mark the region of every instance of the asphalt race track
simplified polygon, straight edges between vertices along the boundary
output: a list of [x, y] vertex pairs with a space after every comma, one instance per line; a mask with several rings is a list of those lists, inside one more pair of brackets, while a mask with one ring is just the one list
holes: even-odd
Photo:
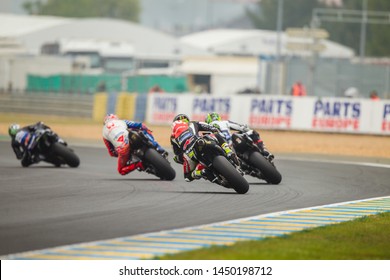
[[390, 181], [389, 168], [352, 164], [297, 160], [277, 156], [275, 163], [283, 177], [281, 185], [268, 185], [259, 180], [246, 176], [251, 188], [246, 195], [238, 195], [232, 190], [201, 180], [190, 183], [184, 181], [180, 165], [172, 163], [177, 173], [176, 179], [170, 182], [162, 181], [151, 175], [137, 171], [125, 176], [119, 175], [116, 170], [116, 159], [109, 157], [102, 144], [101, 148], [75, 146], [74, 149], [81, 159], [81, 166], [75, 169], [66, 167], [59, 168], [43, 163], [23, 169], [11, 150], [9, 142], [0, 142], [0, 255], [4, 255], [64, 245], [119, 237], [199, 225], [281, 211], [367, 198], [390, 196]]

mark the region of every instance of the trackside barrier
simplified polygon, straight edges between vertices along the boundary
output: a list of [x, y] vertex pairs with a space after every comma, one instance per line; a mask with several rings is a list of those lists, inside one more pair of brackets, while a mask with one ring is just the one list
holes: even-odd
[[147, 99], [147, 94], [139, 94], [137, 95], [136, 96], [136, 103], [135, 110], [134, 121], [144, 121], [146, 118]]
[[137, 94], [124, 92], [118, 93], [112, 92], [114, 93], [98, 93], [94, 95], [93, 120], [99, 122], [103, 120], [104, 116], [108, 113], [113, 113], [117, 114], [119, 118], [128, 119], [133, 120], [135, 115], [137, 98]]
[[187, 113], [191, 119], [204, 121], [206, 114], [215, 111], [219, 113], [223, 119], [229, 119], [241, 123], [245, 123], [256, 129], [291, 130], [299, 130], [342, 133], [367, 134], [390, 135], [390, 100], [380, 101], [375, 101], [367, 99], [298, 97], [271, 95], [257, 95], [222, 97], [215, 97], [207, 95], [185, 94], [159, 94], [148, 94], [146, 122], [157, 125], [170, 125], [174, 116], [179, 113]]
[[71, 117], [75, 117], [92, 118], [93, 114], [93, 97], [89, 95], [67, 94], [40, 93], [28, 94], [23, 94], [19, 93], [11, 94], [5, 93], [7, 94], [0, 94], [0, 112], [5, 113], [39, 114], [40, 115], [53, 115]]
[[119, 118], [132, 120], [134, 119], [136, 100], [136, 96], [135, 94], [131, 94], [124, 92], [123, 92], [119, 94], [117, 98], [117, 102], [115, 111]]
[[108, 95], [105, 93], [96, 93], [94, 96], [93, 116], [93, 120], [99, 122], [97, 121], [102, 121], [106, 113], [107, 101]]

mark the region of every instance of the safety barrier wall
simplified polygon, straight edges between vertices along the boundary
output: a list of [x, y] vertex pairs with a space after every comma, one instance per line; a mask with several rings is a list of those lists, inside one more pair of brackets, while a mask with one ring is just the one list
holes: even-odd
[[206, 95], [187, 94], [183, 95], [171, 94], [148, 94], [146, 121], [152, 124], [161, 125], [169, 125], [176, 114], [181, 113], [188, 114], [191, 119], [204, 121], [206, 114], [215, 111], [219, 113], [223, 119], [229, 119], [240, 123], [247, 124], [254, 128], [261, 129], [286, 130], [300, 130], [325, 132], [367, 134], [390, 135], [390, 100], [382, 101], [375, 101], [367, 99], [298, 97], [270, 95], [256, 95], [224, 97], [214, 97]]
[[100, 122], [107, 113], [115, 113], [121, 118], [143, 121], [157, 125], [170, 125], [175, 115], [179, 113], [187, 113], [191, 119], [204, 120], [208, 112], [217, 111], [223, 118], [247, 124], [254, 128], [280, 130], [299, 130], [342, 133], [390, 135], [390, 100], [376, 101], [364, 99], [330, 98], [300, 97], [269, 95], [255, 95], [224, 97], [214, 97], [209, 95], [183, 94], [140, 94], [121, 92], [119, 93], [98, 93], [92, 96], [78, 95], [44, 94], [0, 94], [0, 112], [10, 112], [85, 117]]
[[[119, 118], [141, 121], [145, 120], [144, 119], [144, 114], [140, 114], [139, 111], [146, 112], [146, 102], [143, 106], [142, 103], [137, 102], [138, 99], [143, 100], [147, 99], [140, 96], [143, 96], [138, 94], [132, 93], [122, 92], [118, 93], [114, 92], [111, 93], [98, 93], [94, 95], [94, 99], [93, 120], [98, 121], [103, 120], [104, 116], [109, 113], [117, 114]], [[139, 119], [139, 116], [142, 116], [142, 119]]]
[[0, 94], [0, 112], [5, 113], [16, 113], [33, 114], [54, 115], [72, 117], [80, 117], [89, 118], [99, 122], [102, 120], [107, 113], [115, 113], [121, 118], [132, 119], [142, 121], [145, 119], [146, 105], [146, 94], [138, 94], [122, 92], [118, 93], [114, 92], [110, 93], [101, 92], [93, 95], [89, 95], [48, 93], [18, 94]]
[[41, 114], [46, 115], [50, 115], [69, 116], [91, 118], [93, 110], [93, 97], [91, 96], [67, 94], [56, 94], [34, 93], [34, 95], [26, 94], [0, 94], [0, 112], [7, 113]]

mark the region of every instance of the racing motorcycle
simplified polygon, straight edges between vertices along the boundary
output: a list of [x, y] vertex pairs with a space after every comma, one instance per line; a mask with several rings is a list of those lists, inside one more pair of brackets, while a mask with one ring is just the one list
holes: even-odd
[[249, 188], [249, 184], [236, 167], [234, 163], [227, 158], [226, 154], [215, 138], [208, 134], [202, 136], [194, 143], [193, 150], [195, 154], [195, 158], [202, 164], [205, 166], [206, 174], [203, 178], [227, 188], [232, 188], [239, 194], [244, 194], [248, 192]]
[[141, 160], [145, 168], [145, 172], [152, 174], [158, 177], [163, 180], [167, 180], [170, 181], [175, 179], [176, 173], [165, 156], [164, 156], [157, 151], [153, 144], [147, 136], [141, 131], [137, 131], [129, 130], [129, 141], [131, 148], [132, 157], [136, 156]]
[[[78, 167], [80, 163], [79, 157], [75, 154], [73, 150], [68, 147], [67, 143], [63, 140], [54, 132], [50, 128], [38, 127], [34, 133], [35, 137], [34, 141], [31, 146], [30, 152], [32, 156], [32, 163], [37, 163], [41, 161], [47, 162], [53, 164], [57, 167], [67, 164], [71, 167]], [[25, 167], [29, 166], [22, 161], [22, 165]]]
[[260, 179], [264, 180], [268, 183], [273, 184], [278, 184], [282, 181], [282, 176], [276, 168], [271, 158], [267, 158], [263, 156], [259, 147], [257, 146], [249, 135], [244, 133], [232, 133], [232, 141], [233, 147], [237, 155], [241, 162], [240, 166], [242, 170], [247, 174]]

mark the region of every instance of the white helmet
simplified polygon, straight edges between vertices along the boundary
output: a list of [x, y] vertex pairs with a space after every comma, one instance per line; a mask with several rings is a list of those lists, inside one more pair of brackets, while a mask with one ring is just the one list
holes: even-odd
[[106, 124], [108, 121], [113, 120], [117, 120], [119, 119], [117, 115], [113, 114], [107, 114], [104, 118], [103, 124]]

